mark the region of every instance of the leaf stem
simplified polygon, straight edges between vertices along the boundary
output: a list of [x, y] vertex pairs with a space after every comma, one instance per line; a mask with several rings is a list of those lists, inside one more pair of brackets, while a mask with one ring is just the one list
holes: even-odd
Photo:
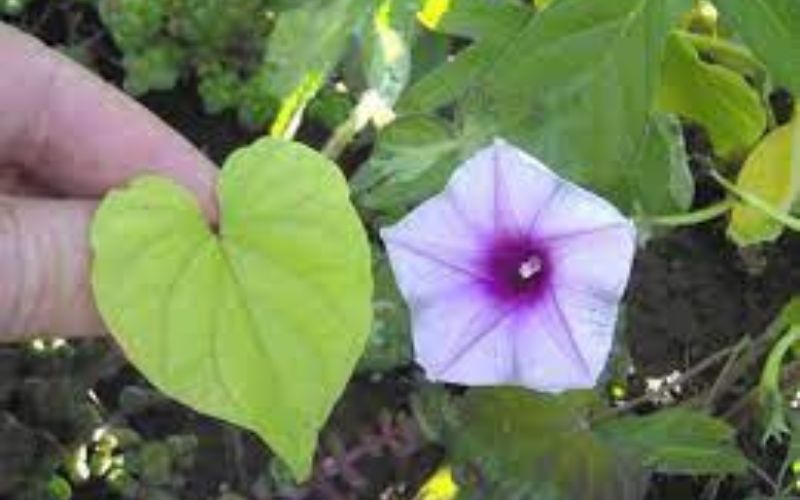
[[725, 214], [734, 206], [735, 202], [734, 198], [726, 198], [726, 199], [708, 206], [694, 211], [681, 214], [674, 214], [650, 217], [646, 216], [638, 218], [641, 223], [660, 226], [674, 227], [689, 226], [709, 221]]
[[370, 123], [374, 123], [376, 127], [380, 128], [394, 119], [394, 114], [390, 107], [375, 90], [366, 90], [346, 120], [336, 127], [332, 135], [322, 149], [322, 154], [332, 160], [336, 160], [344, 151], [352, 140]]
[[710, 172], [710, 176], [723, 187], [738, 197], [743, 202], [784, 225], [792, 230], [800, 232], [800, 219], [794, 217], [777, 208], [762, 198], [748, 191], [739, 188], [716, 171], [713, 168]]

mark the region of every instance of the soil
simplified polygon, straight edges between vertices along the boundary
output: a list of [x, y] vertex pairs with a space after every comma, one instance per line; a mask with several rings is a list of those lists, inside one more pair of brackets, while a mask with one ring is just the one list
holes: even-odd
[[[800, 239], [785, 234], [778, 243], [747, 254], [740, 253], [725, 238], [722, 220], [672, 232], [651, 242], [637, 255], [628, 294], [627, 309], [629, 347], [636, 369], [635, 379], [664, 376], [674, 370], [682, 370], [746, 335], [759, 335], [800, 285]], [[395, 451], [408, 444], [406, 452], [386, 452], [386, 426], [381, 427], [381, 414], [396, 414], [407, 409], [408, 373], [397, 373], [377, 382], [361, 378], [352, 384], [332, 420], [330, 435], [351, 447], [377, 442], [383, 447], [375, 459], [365, 455], [318, 485], [316, 493], [288, 498], [332, 500], [332, 487], [341, 492], [363, 488], [361, 498], [376, 498], [390, 486], [403, 491], [384, 498], [410, 498], [413, 490], [435, 466], [440, 452], [413, 441], [419, 437], [401, 433], [394, 436]], [[188, 479], [186, 498], [212, 498], [224, 483], [246, 493], [252, 481], [269, 466], [266, 454], [254, 438], [165, 401], [131, 419], [132, 426], [147, 437], [158, 438], [173, 432], [195, 432], [201, 440], [197, 464]], [[178, 90], [144, 96], [142, 102], [192, 141], [219, 163], [235, 148], [252, 140], [259, 133], [240, 128], [234, 115], [206, 116], [191, 82], [184, 82]], [[697, 498], [704, 485], [695, 478], [657, 478], [648, 498], [663, 500]], [[141, 378], [128, 366], [104, 381], [97, 388], [98, 398], [114, 407], [120, 389], [131, 384], [141, 384]], [[62, 43], [67, 37], [63, 18], [50, 12], [36, 29], [49, 43]], [[102, 75], [118, 83], [120, 72], [113, 64], [99, 62]], [[95, 485], [90, 485], [76, 498], [110, 498]], [[324, 136], [306, 130], [300, 140], [318, 146]], [[699, 206], [716, 195], [713, 189], [702, 185]], [[36, 6], [23, 22], [43, 18], [43, 7]], [[107, 40], [99, 39], [98, 51], [113, 51]], [[336, 457], [336, 444], [331, 442], [324, 447], [329, 456]], [[717, 498], [738, 498], [732, 491]], [[96, 24], [87, 10], [90, 25]], [[708, 383], [708, 377], [697, 383]], [[358, 486], [368, 480], [369, 486]]]

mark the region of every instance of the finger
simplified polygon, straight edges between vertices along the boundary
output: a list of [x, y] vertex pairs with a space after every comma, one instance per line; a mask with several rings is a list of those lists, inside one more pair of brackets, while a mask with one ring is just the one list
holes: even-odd
[[90, 280], [89, 224], [96, 205], [93, 201], [66, 201], [0, 196], [0, 306], [0, 341], [17, 340], [40, 335], [71, 337], [102, 334], [105, 330], [93, 302]]
[[196, 193], [205, 211], [216, 218], [215, 188], [216, 168], [187, 141], [144, 108], [72, 61], [47, 47], [37, 40], [0, 22], [0, 107], [3, 111], [0, 123], [0, 163], [19, 164], [50, 186], [69, 195], [98, 197], [111, 188], [147, 171], [153, 171], [170, 176]]

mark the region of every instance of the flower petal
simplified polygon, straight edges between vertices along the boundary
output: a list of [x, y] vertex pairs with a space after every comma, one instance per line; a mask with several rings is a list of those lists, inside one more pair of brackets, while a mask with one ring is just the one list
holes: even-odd
[[446, 190], [456, 204], [463, 207], [462, 212], [468, 214], [469, 220], [475, 230], [484, 235], [496, 235], [500, 233], [525, 234], [531, 221], [557, 189], [561, 180], [551, 171], [536, 159], [520, 150], [498, 139], [491, 145], [479, 151], [455, 172]]
[[623, 220], [616, 223], [545, 240], [552, 267], [551, 284], [555, 287], [590, 292], [599, 297], [604, 297], [607, 302], [613, 304], [621, 299], [628, 281], [635, 248], [635, 229], [629, 221]]
[[492, 302], [487, 300], [482, 290], [466, 287], [458, 293], [438, 301], [430, 306], [413, 311], [413, 331], [416, 360], [425, 370], [429, 379], [472, 385], [502, 384], [510, 382], [513, 354], [509, 335], [514, 329], [515, 311], [510, 308], [497, 308]]
[[483, 266], [481, 241], [448, 198], [437, 196], [427, 201], [398, 223], [381, 231], [397, 283], [406, 300], [412, 305], [443, 292], [488, 279]]
[[530, 234], [539, 241], [546, 242], [557, 239], [569, 239], [573, 237], [579, 237], [616, 226], [622, 226], [633, 229], [631, 222], [620, 213], [612, 204], [595, 194], [565, 180], [561, 179], [558, 188], [546, 202], [537, 216], [531, 221]]
[[560, 392], [566, 390], [593, 387], [604, 367], [613, 342], [617, 306], [594, 301], [592, 297], [550, 291], [548, 300], [544, 300], [535, 308], [522, 313], [523, 328], [512, 337], [514, 341], [514, 378], [516, 383], [548, 392]]

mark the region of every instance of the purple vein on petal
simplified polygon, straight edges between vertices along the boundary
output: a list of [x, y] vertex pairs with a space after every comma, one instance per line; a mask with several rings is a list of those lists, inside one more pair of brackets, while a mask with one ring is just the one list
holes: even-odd
[[579, 238], [595, 235], [599, 233], [616, 229], [622, 229], [627, 227], [623, 222], [614, 222], [613, 223], [605, 224], [589, 228], [582, 229], [574, 231], [542, 237], [539, 241], [543, 243], [551, 243], [566, 239]]
[[550, 288], [549, 293], [550, 299], [558, 320], [563, 326], [564, 335], [558, 335], [548, 331], [547, 334], [554, 342], [559, 350], [568, 358], [575, 363], [579, 365], [584, 375], [591, 377], [591, 370], [588, 364], [579, 348], [575, 338], [574, 338], [571, 326], [559, 302], [556, 294], [554, 290]]
[[444, 190], [444, 199], [452, 208], [455, 213], [462, 221], [466, 227], [477, 235], [485, 232], [484, 228], [483, 228], [467, 215], [470, 211], [463, 206], [455, 190], [451, 189]]
[[615, 307], [619, 300], [621, 292], [617, 290], [618, 286], [611, 289], [589, 285], [585, 286], [575, 286], [574, 280], [564, 281], [553, 279], [550, 285], [555, 289], [562, 290], [571, 295], [582, 297], [594, 300], [602, 304], [607, 307]]
[[508, 188], [501, 164], [500, 152], [500, 148], [495, 146], [492, 150], [493, 187], [492, 191], [493, 197], [493, 230], [500, 232], [505, 232], [506, 227], [510, 226], [517, 230], [518, 228], [513, 211], [508, 209], [509, 197]]
[[[395, 245], [424, 259], [428, 260], [457, 273], [464, 274], [476, 280], [483, 282], [491, 282], [491, 277], [480, 272], [476, 269], [474, 269], [469, 266], [454, 262], [431, 251], [408, 241], [396, 238], [389, 237], [385, 239]], [[436, 243], [431, 244], [436, 245]]]
[[[515, 313], [520, 306], [516, 303], [501, 309], [499, 312], [494, 313], [486, 324], [473, 329], [477, 330], [472, 335], [463, 335], [468, 338], [465, 343], [455, 351], [456, 352], [434, 370], [437, 374], [441, 375], [447, 372], [482, 340], [492, 333], [502, 322]], [[466, 326], [465, 330], [468, 332], [474, 328], [476, 322], [483, 316], [484, 310], [479, 309]], [[488, 310], [493, 312], [497, 309], [493, 307]]]
[[530, 235], [534, 233], [541, 217], [547, 210], [548, 208], [556, 199], [561, 193], [565, 186], [564, 182], [555, 182], [549, 193], [543, 201], [531, 220], [526, 233]]

